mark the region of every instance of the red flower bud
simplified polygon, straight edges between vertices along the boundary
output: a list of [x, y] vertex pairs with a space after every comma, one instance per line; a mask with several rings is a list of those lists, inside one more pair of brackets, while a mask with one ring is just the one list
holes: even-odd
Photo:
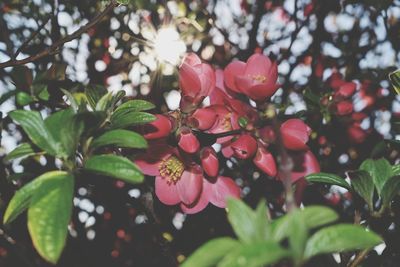
[[200, 144], [197, 138], [193, 133], [190, 128], [186, 127], [183, 127], [179, 129], [178, 134], [178, 146], [184, 151], [188, 153], [194, 153], [198, 151], [200, 147]]
[[215, 86], [216, 80], [214, 71], [210, 65], [201, 62], [201, 59], [197, 55], [193, 53], [189, 53], [185, 58], [179, 70], [179, 84], [182, 91], [182, 95], [190, 97], [194, 104], [199, 104], [211, 91]]
[[243, 159], [247, 159], [253, 156], [256, 151], [257, 147], [257, 143], [255, 139], [251, 136], [247, 134], [243, 134], [236, 140], [231, 144], [231, 146], [234, 152], [234, 155], [238, 158]]
[[217, 155], [215, 151], [212, 147], [207, 147], [201, 150], [200, 156], [201, 160], [201, 164], [205, 173], [210, 176], [215, 178], [218, 174], [219, 168], [219, 163]]
[[274, 158], [272, 154], [263, 147], [259, 145], [256, 155], [253, 159], [253, 163], [261, 170], [268, 175], [272, 177], [276, 176], [277, 172], [276, 163]]
[[308, 148], [306, 144], [308, 141], [311, 130], [302, 120], [298, 119], [289, 119], [281, 125], [280, 131], [282, 139], [284, 145], [287, 149], [296, 150], [303, 150]]
[[189, 119], [189, 123], [195, 128], [202, 130], [207, 130], [211, 128], [214, 124], [216, 120], [217, 116], [216, 111], [210, 108], [201, 108], [199, 109], [198, 109], [193, 113]]
[[353, 103], [350, 101], [343, 101], [336, 103], [336, 113], [339, 115], [344, 116], [342, 115], [347, 115], [353, 112]]
[[346, 82], [346, 83], [340, 86], [338, 90], [335, 94], [335, 97], [338, 98], [347, 98], [351, 97], [354, 93], [356, 89], [356, 84], [353, 82]]
[[362, 129], [359, 125], [354, 124], [348, 128], [347, 131], [349, 139], [354, 143], [362, 143], [366, 140], [367, 136], [367, 132]]
[[167, 116], [159, 114], [156, 114], [156, 120], [143, 126], [143, 130], [144, 134], [143, 133], [144, 138], [148, 139], [149, 140], [161, 138], [168, 136], [171, 132], [172, 128], [172, 123], [170, 119]]

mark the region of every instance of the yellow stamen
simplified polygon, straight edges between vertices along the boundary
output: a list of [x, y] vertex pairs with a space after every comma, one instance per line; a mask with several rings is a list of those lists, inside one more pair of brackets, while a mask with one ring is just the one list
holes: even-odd
[[174, 156], [172, 156], [167, 159], [163, 160], [161, 164], [160, 163], [159, 171], [161, 176], [166, 179], [168, 184], [174, 183], [175, 184], [180, 179], [182, 174], [184, 170], [184, 164], [177, 158]]
[[254, 75], [253, 74], [252, 79], [257, 81], [261, 83], [263, 83], [267, 78], [263, 75]]

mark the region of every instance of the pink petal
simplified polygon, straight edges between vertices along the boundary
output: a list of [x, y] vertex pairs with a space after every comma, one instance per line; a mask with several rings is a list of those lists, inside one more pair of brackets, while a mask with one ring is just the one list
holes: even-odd
[[198, 74], [193, 67], [188, 64], [184, 62], [181, 66], [179, 70], [179, 84], [183, 94], [186, 95], [193, 97], [196, 97], [199, 92], [200, 92], [201, 88], [201, 82]]
[[262, 75], [267, 76], [270, 72], [271, 67], [273, 66], [271, 61], [267, 56], [260, 54], [253, 54], [247, 61], [246, 65], [245, 74], [246, 75], [251, 75], [249, 76], [258, 75]]
[[181, 201], [187, 205], [190, 205], [196, 201], [199, 197], [201, 193], [202, 189], [202, 184], [203, 176], [201, 170], [199, 166], [195, 166], [197, 167], [191, 169], [190, 171], [186, 170], [183, 173], [180, 179], [176, 184], [179, 197]]
[[178, 193], [176, 185], [172, 183], [168, 184], [165, 179], [159, 176], [157, 176], [155, 180], [155, 192], [157, 196], [161, 202], [167, 205], [175, 205], [181, 202], [181, 200]]
[[205, 182], [208, 183], [211, 187], [211, 193], [209, 201], [214, 205], [220, 208], [225, 208], [226, 206], [226, 200], [229, 198], [240, 198], [240, 189], [238, 185], [231, 178], [222, 176], [219, 176], [216, 181], [215, 183]]
[[234, 61], [227, 66], [224, 71], [224, 80], [227, 87], [233, 91], [237, 92], [241, 92], [240, 91], [236, 86], [235, 77], [239, 75], [243, 75], [246, 65], [244, 62], [240, 61]]
[[187, 214], [194, 214], [199, 212], [206, 208], [209, 202], [209, 198], [207, 193], [202, 193], [200, 197], [196, 202], [189, 206], [183, 203], [182, 202], [180, 206], [183, 212]]

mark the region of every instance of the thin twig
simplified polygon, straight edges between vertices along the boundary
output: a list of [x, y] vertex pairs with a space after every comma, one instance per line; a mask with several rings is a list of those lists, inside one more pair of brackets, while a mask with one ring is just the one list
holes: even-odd
[[24, 42], [17, 50], [14, 55], [14, 59], [15, 58], [23, 51], [24, 51], [27, 46], [36, 36], [39, 32], [43, 29], [50, 19], [50, 15], [49, 17], [45, 19], [43, 23], [39, 26], [37, 30], [32, 33], [30, 37], [26, 40]]
[[118, 5], [116, 1], [112, 0], [108, 6], [101, 13], [96, 16], [88, 23], [84, 26], [77, 30], [71, 34], [66, 36], [53, 44], [48, 48], [32, 56], [20, 60], [16, 60], [12, 59], [6, 62], [0, 63], [0, 69], [12, 66], [23, 65], [34, 61], [49, 55], [55, 54], [59, 52], [62, 45], [67, 42], [74, 40], [94, 26], [111, 11]]
[[363, 250], [359, 253], [357, 255], [353, 261], [349, 263], [348, 267], [355, 267], [359, 265], [365, 258], [368, 254], [370, 250], [371, 249], [365, 249]]

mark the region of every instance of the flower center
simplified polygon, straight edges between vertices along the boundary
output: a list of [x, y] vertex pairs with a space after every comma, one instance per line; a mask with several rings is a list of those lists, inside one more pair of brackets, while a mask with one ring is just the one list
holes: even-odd
[[263, 83], [267, 78], [263, 75], [254, 75], [253, 74], [252, 79], [261, 83]]
[[232, 130], [231, 119], [232, 114], [230, 113], [226, 114], [223, 118], [222, 124], [222, 128], [227, 131], [228, 131]]
[[184, 165], [179, 159], [174, 156], [172, 156], [167, 159], [163, 160], [160, 165], [159, 170], [161, 176], [166, 179], [168, 184], [174, 183], [175, 184], [180, 179], [182, 174], [184, 170]]

